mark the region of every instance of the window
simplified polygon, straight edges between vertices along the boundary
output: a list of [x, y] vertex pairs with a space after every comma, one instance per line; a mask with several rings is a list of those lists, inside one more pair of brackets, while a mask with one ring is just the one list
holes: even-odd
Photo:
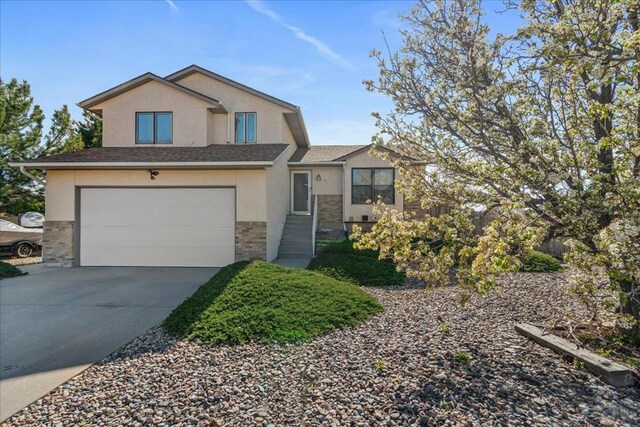
[[235, 143], [257, 143], [257, 113], [235, 113]]
[[370, 200], [375, 203], [378, 199], [387, 204], [395, 204], [394, 168], [352, 168], [352, 204], [365, 204]]
[[172, 112], [142, 112], [140, 113], [136, 113], [136, 144], [159, 144], [172, 143]]

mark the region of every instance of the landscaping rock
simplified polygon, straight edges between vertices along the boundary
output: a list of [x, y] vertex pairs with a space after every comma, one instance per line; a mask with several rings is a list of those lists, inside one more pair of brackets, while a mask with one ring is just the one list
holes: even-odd
[[640, 415], [640, 391], [635, 387], [615, 388], [563, 361], [558, 355], [517, 334], [513, 325], [522, 322], [540, 323], [560, 310], [577, 308], [562, 274], [518, 274], [506, 277], [499, 288], [485, 296], [473, 296], [463, 309], [458, 303], [461, 291], [456, 286], [426, 291], [415, 281], [405, 287], [367, 289], [386, 309], [357, 327], [336, 331], [304, 344], [254, 344], [212, 347], [200, 343], [174, 339], [156, 327], [7, 420], [7, 425], [142, 425], [148, 423], [171, 425], [274, 425], [360, 425], [364, 426], [435, 425], [469, 426], [474, 425], [636, 425]]

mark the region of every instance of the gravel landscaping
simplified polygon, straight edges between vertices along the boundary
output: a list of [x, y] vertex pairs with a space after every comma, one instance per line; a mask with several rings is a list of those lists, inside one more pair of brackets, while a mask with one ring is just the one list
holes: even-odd
[[7, 425], [353, 425], [359, 426], [402, 425], [592, 425], [613, 426], [636, 425], [640, 417], [640, 388], [614, 388], [514, 332], [513, 324], [520, 321], [541, 322], [552, 314], [553, 307], [565, 309], [572, 306], [560, 273], [542, 274], [521, 273], [505, 279], [502, 288], [485, 297], [474, 296], [464, 309], [458, 305], [459, 292], [455, 287], [429, 291], [414, 287], [367, 289], [386, 309], [358, 326], [333, 332], [303, 344], [251, 344], [215, 347], [171, 338], [157, 327], [9, 419]]
[[39, 254], [38, 256], [34, 256], [22, 258], [16, 258], [9, 256], [0, 256], [0, 261], [2, 261], [15, 266], [37, 264], [42, 262], [42, 258]]

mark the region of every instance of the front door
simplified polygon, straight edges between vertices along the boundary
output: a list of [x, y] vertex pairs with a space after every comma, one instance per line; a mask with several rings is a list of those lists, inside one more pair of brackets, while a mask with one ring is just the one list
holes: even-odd
[[292, 172], [291, 179], [291, 197], [292, 213], [297, 214], [310, 214], [310, 195], [311, 191], [310, 180], [310, 172], [306, 171], [302, 172]]

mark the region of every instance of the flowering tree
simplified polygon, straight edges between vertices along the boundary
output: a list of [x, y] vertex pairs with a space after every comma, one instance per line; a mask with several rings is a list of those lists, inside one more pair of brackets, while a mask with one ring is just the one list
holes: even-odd
[[[374, 112], [379, 132], [374, 141], [407, 155], [394, 161], [400, 172], [399, 186], [408, 200], [418, 199], [424, 208], [447, 208], [437, 215], [416, 216], [386, 210], [370, 234], [356, 234], [362, 246], [377, 248], [411, 275], [420, 277], [437, 286], [457, 277], [458, 282], [481, 292], [492, 286], [495, 274], [519, 270], [522, 257], [546, 239], [564, 239], [571, 248], [566, 258], [574, 267], [573, 288], [589, 307], [592, 325], [611, 319], [628, 329], [640, 318], [640, 59], [639, 3], [635, 0], [526, 0], [506, 6], [520, 8], [525, 22], [514, 35], [490, 37], [479, 0], [439, 0], [429, 3], [421, 1], [403, 18], [408, 29], [402, 31], [404, 45], [398, 52], [371, 52], [379, 66], [379, 80], [365, 82], [367, 89], [390, 96], [395, 108], [385, 116]], [[490, 212], [493, 219], [478, 236], [473, 221], [480, 211]], [[421, 167], [407, 160], [408, 156], [424, 160]]]

